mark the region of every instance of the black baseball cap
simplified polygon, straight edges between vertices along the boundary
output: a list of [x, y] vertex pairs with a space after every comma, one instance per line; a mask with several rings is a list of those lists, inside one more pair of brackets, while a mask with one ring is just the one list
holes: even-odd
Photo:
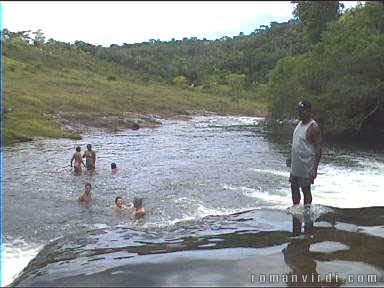
[[307, 100], [303, 100], [298, 103], [298, 108], [301, 109], [311, 110], [311, 103]]

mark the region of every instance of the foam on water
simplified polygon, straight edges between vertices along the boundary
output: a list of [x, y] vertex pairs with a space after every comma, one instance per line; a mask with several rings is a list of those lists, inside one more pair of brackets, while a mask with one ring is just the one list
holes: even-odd
[[1, 287], [11, 284], [13, 281], [27, 264], [34, 258], [43, 247], [43, 245], [39, 244], [28, 243], [21, 239], [15, 239], [8, 242], [3, 242], [2, 269]]
[[194, 117], [191, 121], [196, 125], [194, 126], [202, 128], [205, 127], [227, 127], [237, 125], [254, 125], [258, 123], [264, 119], [265, 118], [259, 117], [248, 117], [228, 116], [197, 116], [199, 117]]
[[223, 184], [224, 188], [230, 190], [238, 191], [247, 197], [256, 198], [255, 208], [259, 208], [263, 206], [268, 207], [272, 206], [273, 208], [280, 209], [284, 209], [290, 204], [290, 194], [288, 194], [289, 191], [285, 190], [263, 191], [261, 187], [254, 188], [242, 186], [236, 187], [229, 185]]
[[322, 215], [333, 211], [334, 210], [328, 207], [316, 204], [313, 204], [307, 207], [306, 207], [302, 205], [295, 205], [291, 206], [286, 209], [286, 212], [295, 216], [303, 220], [305, 220], [309, 215], [309, 219], [313, 222], [314, 222]]
[[[384, 206], [384, 196], [382, 187], [384, 178], [384, 161], [364, 157], [355, 159], [358, 165], [357, 167], [349, 167], [345, 165], [336, 165], [332, 163], [324, 163], [320, 162], [319, 169], [319, 173], [312, 188], [313, 203], [342, 208], [355, 208], [379, 206]], [[257, 173], [272, 175], [286, 179], [286, 183], [281, 187], [277, 189], [268, 191], [262, 187], [255, 188], [243, 187], [238, 187], [246, 196], [258, 198], [277, 205], [282, 204], [290, 205], [290, 187], [288, 181], [289, 175], [289, 171], [282, 167], [281, 170], [273, 169], [264, 169], [252, 168], [251, 170]], [[236, 189], [234, 186], [228, 189]]]
[[313, 187], [313, 197], [315, 202], [326, 205], [343, 208], [354, 208], [378, 206], [384, 206], [384, 196], [382, 187], [384, 178], [384, 163], [365, 159], [359, 162], [363, 166], [360, 168], [339, 167], [332, 164], [327, 164], [321, 165], [319, 169], [321, 173], [315, 181], [315, 185]]
[[257, 173], [268, 174], [282, 177], [286, 178], [289, 178], [289, 171], [278, 170], [268, 169], [261, 169], [253, 168], [249, 170], [251, 170]]

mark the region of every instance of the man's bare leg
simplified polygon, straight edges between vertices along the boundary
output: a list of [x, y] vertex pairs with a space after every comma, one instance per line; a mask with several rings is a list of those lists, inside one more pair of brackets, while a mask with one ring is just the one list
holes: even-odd
[[309, 186], [305, 187], [302, 187], [302, 191], [304, 196], [304, 205], [310, 205], [312, 202], [311, 187]]
[[301, 197], [300, 193], [300, 189], [297, 183], [291, 183], [292, 200], [294, 205], [298, 205], [300, 203]]

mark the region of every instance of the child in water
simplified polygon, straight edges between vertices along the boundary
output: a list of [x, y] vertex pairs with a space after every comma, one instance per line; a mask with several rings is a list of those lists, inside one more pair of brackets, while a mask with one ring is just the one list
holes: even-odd
[[81, 150], [80, 146], [78, 146], [76, 147], [76, 151], [73, 155], [71, 159], [71, 167], [73, 167], [73, 161], [75, 161], [74, 164], [74, 172], [76, 175], [80, 175], [82, 172], [82, 167], [81, 165], [82, 163], [85, 168], [85, 165], [82, 159], [82, 156], [80, 152]]

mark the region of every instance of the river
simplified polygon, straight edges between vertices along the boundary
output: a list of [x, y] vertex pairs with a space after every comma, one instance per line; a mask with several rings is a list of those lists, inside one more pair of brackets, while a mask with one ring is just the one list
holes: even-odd
[[[290, 187], [288, 181], [289, 171], [285, 164], [290, 139], [286, 139], [286, 144], [274, 142], [267, 136], [262, 124], [264, 118], [224, 116], [197, 116], [188, 121], [175, 119], [163, 120], [160, 127], [115, 132], [95, 131], [85, 134], [81, 140], [59, 139], [38, 140], [4, 148], [4, 186], [3, 203], [4, 246], [2, 286], [10, 284], [27, 264], [47, 244], [68, 235], [82, 235], [96, 229], [123, 227], [165, 232], [179, 225], [192, 225], [208, 217], [219, 217], [209, 227], [222, 224], [226, 215], [252, 210], [276, 210], [284, 213], [291, 204]], [[384, 206], [384, 197], [382, 188], [384, 169], [384, 154], [355, 150], [351, 151], [332, 151], [323, 157], [320, 163], [318, 176], [312, 189], [314, 207], [328, 206], [342, 208], [354, 208]], [[92, 144], [97, 156], [95, 175], [74, 176], [68, 164], [78, 144], [84, 153], [87, 143]], [[109, 209], [117, 195], [121, 195], [128, 202], [137, 196], [143, 198], [145, 208], [148, 212], [142, 221], [131, 221], [126, 213], [120, 213]], [[86, 182], [91, 182], [95, 201], [90, 205], [78, 203], [76, 199], [83, 190]], [[274, 221], [262, 218], [258, 224], [266, 228]], [[118, 174], [111, 174], [110, 165], [113, 161], [117, 164]], [[182, 231], [174, 232], [174, 236], [183, 236]]]

